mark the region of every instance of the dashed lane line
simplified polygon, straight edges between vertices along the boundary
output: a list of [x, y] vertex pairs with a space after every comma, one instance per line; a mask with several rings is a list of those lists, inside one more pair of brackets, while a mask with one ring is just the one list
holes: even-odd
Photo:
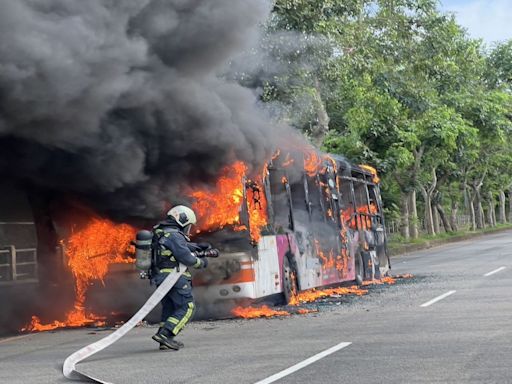
[[451, 291], [449, 291], [431, 300], [420, 305], [420, 307], [427, 307], [449, 296], [455, 293], [457, 291], [453, 290]]
[[259, 381], [254, 384], [269, 384], [274, 382], [299, 370], [315, 362], [348, 346], [352, 344], [351, 342], [342, 342], [309, 358], [298, 363], [263, 380]]
[[501, 267], [500, 267], [483, 275], [485, 277], [487, 277], [499, 272], [507, 268], [503, 266]]

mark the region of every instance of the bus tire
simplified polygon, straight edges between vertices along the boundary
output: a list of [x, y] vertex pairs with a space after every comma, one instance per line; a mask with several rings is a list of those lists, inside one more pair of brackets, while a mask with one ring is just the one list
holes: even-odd
[[284, 258], [283, 263], [283, 275], [282, 280], [283, 288], [283, 292], [286, 304], [290, 304], [292, 298], [296, 296], [298, 292], [297, 275], [297, 270], [291, 258], [294, 257], [287, 254]]
[[355, 280], [357, 285], [362, 285], [364, 278], [365, 274], [364, 273], [364, 265], [362, 255], [360, 251], [358, 251], [355, 256]]

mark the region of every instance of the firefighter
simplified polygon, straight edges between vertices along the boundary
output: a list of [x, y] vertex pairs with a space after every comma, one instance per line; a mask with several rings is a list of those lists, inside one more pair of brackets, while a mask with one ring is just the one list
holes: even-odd
[[[152, 281], [158, 286], [162, 283], [169, 273], [179, 268], [179, 263], [199, 269], [207, 267], [208, 263], [207, 259], [197, 257], [198, 251], [204, 251], [211, 247], [207, 244], [196, 244], [189, 241], [190, 227], [196, 223], [196, 217], [194, 211], [186, 206], [179, 205], [172, 208], [167, 214], [167, 219], [153, 227], [152, 249], [156, 252], [152, 275]], [[192, 317], [195, 311], [195, 305], [192, 293], [191, 275], [188, 269], [179, 277], [177, 282], [162, 300], [162, 313], [159, 331], [151, 338], [159, 343], [161, 350], [171, 349], [178, 350], [185, 345], [174, 339]]]

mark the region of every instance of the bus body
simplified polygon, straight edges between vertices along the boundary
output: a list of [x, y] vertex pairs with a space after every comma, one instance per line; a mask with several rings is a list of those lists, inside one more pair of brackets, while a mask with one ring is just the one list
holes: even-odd
[[[228, 300], [241, 301], [252, 301], [283, 293], [287, 299], [296, 291], [379, 278], [388, 272], [390, 266], [386, 248], [385, 226], [377, 175], [362, 167], [350, 165], [340, 157], [324, 156], [316, 158], [316, 171], [308, 170], [308, 156], [301, 153], [289, 154], [285, 157], [279, 156], [267, 165], [262, 181], [259, 185], [241, 180], [245, 185], [246, 191], [240, 213], [240, 219], [247, 229], [241, 232], [227, 229], [203, 237], [221, 250], [221, 258], [211, 261], [208, 269], [196, 273], [194, 277], [195, 292], [200, 302], [211, 303]], [[257, 240], [250, 241], [250, 215], [246, 212], [250, 209], [265, 209], [268, 221]], [[247, 200], [263, 192], [267, 204], [249, 204]], [[258, 194], [253, 193], [256, 187]]]

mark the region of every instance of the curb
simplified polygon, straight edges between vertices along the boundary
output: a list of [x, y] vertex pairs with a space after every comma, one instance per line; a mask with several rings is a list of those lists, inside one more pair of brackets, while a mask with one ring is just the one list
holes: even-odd
[[390, 257], [400, 256], [408, 253], [432, 248], [447, 244], [454, 243], [485, 236], [508, 231], [512, 231], [512, 226], [508, 226], [510, 227], [500, 228], [485, 232], [469, 233], [461, 234], [451, 238], [445, 239], [438, 239], [428, 240], [421, 244], [408, 244], [398, 245], [395, 250], [390, 250], [389, 253]]

